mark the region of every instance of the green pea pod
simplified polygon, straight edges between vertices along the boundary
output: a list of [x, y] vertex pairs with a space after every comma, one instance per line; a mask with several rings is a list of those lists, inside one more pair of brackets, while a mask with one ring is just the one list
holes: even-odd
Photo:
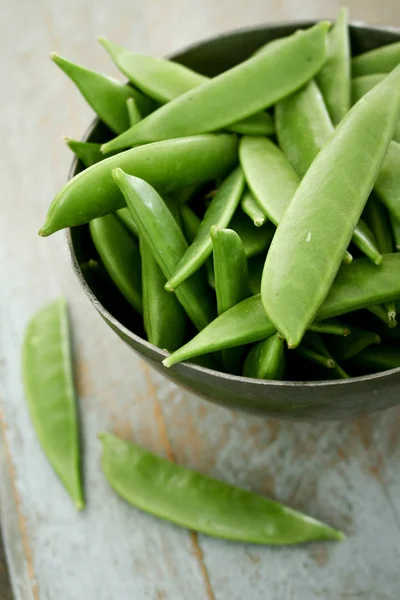
[[257, 227], [248, 219], [244, 216], [242, 211], [237, 211], [230, 222], [229, 227], [237, 233], [241, 239], [245, 249], [246, 258], [250, 258], [262, 254], [265, 256], [266, 252], [270, 245], [276, 230], [275, 226], [271, 222], [267, 221], [264, 225]]
[[[230, 229], [219, 229], [214, 226], [211, 229], [211, 235], [213, 247], [213, 256], [217, 305], [218, 314], [221, 314], [245, 299], [250, 296], [248, 268], [245, 252], [242, 241], [236, 232]], [[222, 351], [222, 359], [226, 370], [231, 373], [237, 373], [243, 356], [243, 348], [236, 348]]]
[[[150, 247], [153, 255], [167, 279], [171, 276], [187, 247], [187, 243], [182, 232], [165, 203], [155, 190], [145, 181], [136, 177], [129, 176], [120, 169], [115, 169], [112, 176], [119, 187], [136, 222], [140, 234]], [[201, 330], [213, 319], [215, 312], [214, 302], [211, 293], [200, 271], [195, 273], [176, 290], [176, 296], [197, 329]]]
[[374, 191], [387, 208], [394, 218], [400, 221], [400, 144], [393, 141], [390, 144], [375, 184]]
[[[157, 58], [132, 52], [102, 37], [98, 37], [99, 42], [105, 49], [121, 72], [136, 86], [144, 93], [158, 102], [165, 104], [206, 82], [210, 79], [178, 63], [164, 59]], [[229, 130], [239, 133], [249, 135], [268, 135], [274, 132], [273, 120], [269, 114], [263, 112], [251, 116], [230, 126]]]
[[136, 99], [132, 97], [129, 97], [126, 102], [128, 116], [130, 127], [142, 120], [143, 116], [138, 103]]
[[[355, 78], [352, 81], [351, 87], [352, 91], [352, 104], [355, 104], [358, 100], [379, 83], [385, 78], [386, 74], [376, 74], [372, 75], [367, 75]], [[393, 140], [400, 143], [400, 120], [398, 120], [393, 136]]]
[[113, 169], [118, 167], [131, 174], [146, 180], [161, 193], [170, 192], [190, 185], [212, 180], [224, 175], [235, 166], [237, 154], [237, 141], [234, 135], [223, 134], [211, 134], [166, 141], [142, 147], [135, 148], [111, 157], [92, 166], [69, 180], [54, 199], [49, 209], [45, 224], [38, 234], [46, 236], [62, 228], [83, 224], [95, 218], [117, 210], [125, 206], [124, 199], [114, 182], [111, 174]]
[[[394, 252], [394, 245], [388, 213], [384, 206], [378, 200], [373, 197], [370, 197], [364, 210], [365, 217], [375, 237], [379, 251], [383, 254]], [[396, 307], [393, 302], [387, 304], [385, 308], [388, 314], [388, 319], [394, 321], [396, 317]]]
[[154, 103], [148, 99], [139, 92], [131, 87], [111, 78], [87, 69], [79, 65], [73, 63], [53, 52], [50, 57], [64, 72], [75, 84], [85, 99], [104, 123], [115, 133], [120, 134], [125, 131], [130, 127], [127, 109], [126, 102], [129, 97], [133, 97], [140, 105], [144, 114], [149, 114], [154, 108]]
[[186, 315], [176, 296], [165, 291], [164, 287], [166, 280], [146, 241], [141, 237], [140, 244], [140, 251], [142, 262], [143, 311], [145, 329], [149, 342], [161, 348], [171, 352], [179, 347], [183, 342], [186, 331]]
[[327, 334], [336, 336], [343, 337], [350, 335], [352, 331], [348, 326], [342, 323], [336, 319], [326, 319], [328, 320], [313, 322], [310, 326], [310, 330], [314, 332]]
[[[375, 181], [389, 145], [400, 110], [400, 66], [349, 111], [315, 159], [299, 186], [277, 230], [268, 253], [263, 273], [261, 293], [265, 309], [290, 347], [297, 347], [328, 293]], [[360, 148], [369, 148], [370, 152], [359, 152]]]
[[214, 78], [176, 98], [160, 108], [129, 130], [102, 146], [102, 150], [106, 152], [136, 144], [219, 130], [228, 126], [237, 121], [250, 116], [273, 105], [283, 97], [297, 89], [315, 75], [325, 61], [328, 22], [321, 22], [299, 35], [290, 36], [278, 46], [272, 46], [270, 50], [258, 56], [254, 56]]
[[166, 285], [166, 289], [171, 292], [175, 290], [205, 262], [212, 252], [212, 242], [210, 232], [210, 228], [214, 225], [221, 228], [227, 227], [238, 205], [244, 189], [244, 178], [240, 167], [237, 167], [227, 178], [221, 186], [211, 202], [199, 226], [195, 239], [179, 260], [173, 273], [170, 277]]
[[241, 202], [241, 207], [243, 211], [253, 222], [256, 227], [259, 227], [265, 223], [267, 219], [267, 217], [263, 209], [259, 205], [256, 201], [252, 193], [248, 190], [246, 190], [242, 197]]
[[339, 360], [343, 360], [351, 358], [371, 345], [376, 345], [381, 343], [381, 337], [375, 332], [366, 330], [352, 326], [351, 329], [351, 333], [347, 338], [335, 336], [329, 339], [329, 348], [333, 355]]
[[115, 284], [125, 298], [133, 307], [138, 313], [143, 314], [142, 295], [141, 266], [141, 259], [138, 244], [115, 215], [110, 214], [91, 221], [89, 226], [92, 239], [98, 253], [108, 273]]
[[42, 449], [79, 511], [85, 506], [81, 480], [78, 423], [72, 366], [68, 316], [66, 301], [61, 298], [45, 306], [34, 315], [27, 327], [23, 343], [22, 358], [22, 370], [27, 402], [32, 422]]
[[[366, 259], [355, 259], [351, 265], [341, 267], [326, 299], [318, 311], [317, 320], [323, 320], [383, 302], [400, 299], [400, 253], [386, 255], [379, 270]], [[257, 342], [274, 334], [277, 330], [265, 311], [259, 294], [240, 303], [219, 316], [207, 327], [184, 346], [165, 359], [163, 363], [166, 367], [170, 367], [174, 364], [202, 354], [223, 349]]]
[[314, 363], [327, 369], [334, 369], [335, 365], [335, 361], [331, 358], [324, 355], [313, 349], [301, 346], [300, 346], [295, 349], [296, 354], [309, 361]]
[[389, 214], [389, 217], [392, 229], [393, 239], [394, 237], [395, 247], [398, 252], [400, 249], [400, 223], [392, 216], [394, 215]]
[[388, 345], [381, 345], [379, 348], [369, 347], [352, 357], [352, 361], [358, 364], [373, 370], [373, 372], [379, 371], [383, 371], [400, 367], [400, 352], [398, 349]]
[[381, 73], [389, 73], [400, 64], [400, 42], [395, 42], [363, 53], [353, 58], [351, 64], [353, 77], [357, 77], [363, 75], [367, 75]]
[[[255, 138], [243, 137], [239, 146], [239, 157], [248, 185], [258, 202], [272, 222], [278, 225], [281, 221], [300, 183], [299, 177], [281, 150], [269, 139], [260, 137]], [[333, 130], [325, 106], [325, 124], [322, 118], [315, 118], [319, 111], [315, 108], [321, 101], [307, 103], [307, 99], [318, 98], [320, 94], [316, 85], [312, 83], [296, 95], [301, 97], [298, 104], [296, 100], [288, 111], [282, 102], [276, 113], [277, 125], [277, 131], [281, 133], [281, 138], [285, 140], [283, 147], [287, 149], [295, 164], [299, 164], [294, 156], [299, 156], [306, 171], [322, 146]], [[364, 224], [357, 224], [354, 230], [352, 241], [376, 264], [380, 264], [381, 256], [374, 242], [372, 234], [368, 234]], [[345, 263], [350, 258], [345, 253]]]
[[180, 466], [110, 434], [103, 433], [99, 437], [103, 446], [101, 463], [104, 474], [109, 484], [121, 497], [134, 506], [156, 516], [192, 530], [216, 537], [235, 541], [275, 545], [288, 545], [313, 540], [340, 540], [344, 537], [342, 533], [322, 523], [269, 499]]
[[201, 220], [192, 209], [185, 204], [181, 206], [181, 215], [184, 233], [189, 243], [193, 242], [197, 234], [201, 221]]
[[329, 113], [334, 124], [337, 125], [347, 113], [350, 109], [351, 101], [351, 56], [347, 8], [343, 7], [339, 10], [338, 16], [328, 35], [328, 45], [327, 58], [325, 63], [320, 71], [317, 75], [317, 81], [323, 95]]
[[100, 151], [101, 143], [96, 143], [84, 142], [65, 137], [64, 136], [64, 140], [68, 146], [77, 157], [81, 161], [85, 168], [89, 167], [93, 165], [108, 157]]
[[319, 333], [312, 331], [307, 331], [303, 339], [303, 345], [297, 348], [306, 360], [309, 360], [327, 368], [332, 369], [331, 374], [332, 378], [346, 379], [350, 377], [346, 372], [336, 361], [329, 351], [322, 337]]
[[282, 380], [285, 369], [285, 363], [284, 340], [277, 333], [253, 346], [246, 358], [243, 369], [243, 376], [253, 378], [272, 380]]
[[372, 314], [389, 328], [393, 328], [397, 327], [396, 314], [396, 309], [394, 310], [394, 314], [390, 314], [386, 307], [381, 306], [379, 305], [368, 307], [368, 311]]

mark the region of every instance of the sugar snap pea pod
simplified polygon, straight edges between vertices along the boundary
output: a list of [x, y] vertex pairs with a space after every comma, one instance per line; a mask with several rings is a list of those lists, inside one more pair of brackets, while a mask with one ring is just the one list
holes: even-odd
[[140, 240], [140, 253], [142, 261], [143, 312], [145, 330], [149, 341], [162, 349], [172, 351], [178, 348], [183, 342], [186, 331], [186, 315], [184, 309], [178, 301], [176, 296], [165, 291], [164, 287], [166, 280], [146, 241], [142, 237]]
[[65, 137], [64, 136], [64, 140], [68, 146], [77, 157], [83, 164], [86, 168], [91, 166], [102, 160], [107, 157], [100, 150], [101, 143], [96, 143], [84, 142]]
[[[250, 296], [248, 269], [247, 261], [242, 241], [236, 232], [230, 229], [219, 229], [214, 226], [211, 229], [211, 235], [213, 247], [213, 257], [215, 280], [215, 284], [218, 314], [221, 314], [245, 299]], [[243, 350], [241, 347], [222, 351], [222, 360], [226, 370], [231, 373], [237, 373], [243, 356]]]
[[78, 423], [72, 366], [67, 307], [65, 299], [61, 298], [40, 309], [33, 317], [27, 327], [23, 343], [22, 358], [22, 371], [27, 402], [32, 422], [42, 449], [73, 501], [78, 510], [82, 510], [85, 504], [81, 480]]
[[352, 361], [358, 364], [369, 368], [373, 370], [373, 372], [392, 369], [400, 367], [400, 352], [398, 349], [388, 345], [381, 345], [377, 348], [373, 347], [369, 347], [352, 357]]
[[389, 73], [400, 64], [400, 42], [395, 42], [363, 53], [353, 58], [351, 64], [353, 77], [357, 77], [363, 75], [367, 75], [381, 73]]
[[329, 319], [322, 321], [317, 321], [313, 322], [310, 326], [310, 330], [314, 332], [328, 334], [336, 336], [343, 337], [350, 335], [352, 331], [348, 326], [342, 323], [336, 319]]
[[340, 540], [345, 537], [341, 532], [272, 500], [185, 468], [107, 433], [99, 435], [103, 448], [101, 463], [104, 474], [111, 487], [124, 499], [137, 508], [178, 525], [216, 537], [236, 541], [274, 545], [286, 545], [315, 540]]
[[[162, 104], [167, 103], [188, 91], [195, 88], [209, 80], [209, 78], [194, 71], [178, 63], [165, 59], [148, 56], [132, 52], [102, 37], [98, 37], [99, 42], [105, 49], [121, 72], [136, 86], [147, 95]], [[274, 131], [273, 120], [269, 114], [262, 112], [249, 117], [231, 125], [229, 129], [238, 133], [250, 135], [271, 135]]]
[[335, 366], [335, 361], [331, 358], [324, 355], [310, 348], [305, 347], [301, 345], [301, 346], [297, 347], [295, 351], [298, 355], [306, 359], [307, 360], [319, 365], [327, 369], [333, 369]]
[[[171, 276], [187, 247], [187, 243], [182, 232], [162, 198], [146, 181], [126, 174], [120, 169], [114, 169], [113, 178], [121, 190], [138, 227], [140, 235], [147, 243], [151, 249], [153, 255], [167, 279]], [[201, 330], [212, 320], [215, 314], [215, 308], [211, 292], [200, 272], [196, 272], [176, 290], [176, 296], [197, 329]]]
[[[385, 255], [381, 266], [378, 270], [368, 259], [355, 259], [351, 265], [342, 267], [339, 271], [326, 299], [318, 311], [317, 320], [323, 320], [387, 301], [400, 299], [400, 253]], [[276, 329], [264, 310], [260, 295], [256, 295], [240, 303], [219, 316], [206, 328], [185, 345], [162, 362], [167, 367], [202, 354], [223, 349], [256, 342], [275, 334]]]
[[131, 149], [111, 157], [96, 164], [75, 176], [61, 189], [54, 199], [49, 209], [45, 223], [39, 234], [45, 236], [65, 227], [83, 224], [95, 218], [114, 211], [125, 206], [124, 199], [114, 182], [111, 173], [114, 168], [119, 167], [128, 173], [143, 178], [161, 193], [170, 192], [190, 185], [212, 180], [224, 175], [234, 167], [237, 155], [237, 141], [235, 136], [227, 134], [210, 134], [166, 141]]
[[364, 220], [360, 218], [356, 227], [354, 231], [352, 240], [359, 249], [376, 265], [380, 265], [382, 261], [382, 255], [379, 248], [378, 249], [377, 241], [375, 238], [373, 233]]
[[389, 217], [392, 229], [393, 239], [394, 237], [395, 247], [398, 252], [400, 249], [400, 224], [389, 212]]
[[400, 221], [400, 144], [393, 141], [390, 144], [375, 184], [374, 191], [387, 208], [394, 218]]
[[[350, 110], [315, 159], [299, 186], [282, 219], [271, 244], [266, 260], [262, 280], [261, 293], [265, 309], [290, 347], [296, 347], [327, 295], [332, 284], [365, 204], [374, 184], [392, 136], [400, 111], [400, 66]], [[359, 152], [360, 147], [370, 148], [370, 152]]]
[[308, 81], [321, 67], [325, 59], [328, 22], [320, 23], [296, 36], [290, 36], [278, 46], [272, 46], [270, 50], [258, 56], [254, 56], [214, 78], [176, 98], [158, 109], [128, 131], [102, 146], [102, 150], [106, 152], [136, 144], [219, 130], [270, 106]]
[[351, 79], [351, 57], [349, 33], [348, 20], [348, 8], [342, 7], [339, 11], [337, 18], [328, 35], [328, 42], [327, 59], [317, 76], [317, 81], [323, 95], [325, 102], [333, 123], [337, 125], [349, 110], [351, 103], [350, 85]]
[[140, 110], [138, 103], [135, 98], [131, 97], [127, 99], [126, 103], [128, 115], [129, 122], [130, 126], [132, 126], [139, 122], [143, 117], [142, 113]]
[[[201, 221], [201, 220], [194, 212], [191, 208], [185, 205], [181, 205], [181, 212], [182, 228], [186, 238], [191, 245], [196, 237]], [[214, 271], [211, 257], [210, 256], [206, 262], [206, 266], [207, 276], [208, 283], [212, 289], [215, 289], [215, 282]]]
[[253, 221], [254, 225], [258, 227], [264, 224], [267, 219], [266, 215], [263, 209], [259, 205], [250, 191], [246, 190], [242, 197], [241, 202], [241, 207], [244, 213], [248, 215], [251, 220]]
[[285, 369], [285, 363], [284, 340], [277, 333], [253, 346], [246, 358], [243, 369], [243, 376], [253, 378], [273, 380], [282, 380]]
[[142, 109], [144, 114], [148, 114], [154, 107], [154, 103], [148, 99], [135, 89], [109, 77], [95, 72], [73, 63], [53, 52], [50, 57], [64, 72], [75, 84], [85, 99], [104, 123], [113, 131], [118, 134], [122, 133], [130, 127], [127, 109], [126, 102], [129, 97], [134, 97]]
[[141, 264], [141, 259], [139, 249], [137, 242], [130, 234], [118, 218], [114, 215], [110, 214], [91, 221], [89, 226], [92, 239], [98, 253], [108, 273], [115, 284], [125, 298], [133, 307], [138, 313], [143, 314], [142, 295]]
[[381, 343], [381, 337], [375, 332], [366, 330], [353, 326], [351, 328], [351, 335], [345, 338], [344, 337], [332, 336], [329, 340], [329, 348], [333, 355], [339, 360], [343, 360], [351, 358], [363, 350], [372, 345], [376, 345]]
[[368, 307], [368, 311], [376, 317], [389, 328], [393, 328], [397, 326], [396, 315], [396, 310], [390, 315], [386, 307], [379, 305]]
[[238, 166], [226, 179], [211, 202], [200, 224], [194, 241], [184, 253], [177, 264], [173, 273], [170, 277], [166, 285], [166, 289], [171, 292], [175, 290], [205, 262], [212, 252], [212, 242], [210, 232], [210, 228], [214, 225], [221, 228], [227, 227], [238, 205], [244, 189], [244, 177], [241, 169]]

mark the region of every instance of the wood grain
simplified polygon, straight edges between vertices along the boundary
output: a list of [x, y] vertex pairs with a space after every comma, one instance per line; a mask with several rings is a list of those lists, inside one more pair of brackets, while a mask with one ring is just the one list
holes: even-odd
[[[59, 135], [80, 137], [93, 115], [61, 72], [46, 58], [51, 49], [87, 66], [117, 75], [102, 49], [94, 41], [100, 32], [130, 48], [162, 56], [187, 44], [229, 29], [288, 19], [334, 16], [341, 3], [335, 1], [299, 0], [187, 0], [136, 2], [126, 0], [106, 1], [17, 0], [2, 3], [1, 65], [3, 78], [0, 128], [2, 132], [0, 250], [0, 390], [2, 435], [0, 481], [1, 518], [15, 597], [19, 600], [148, 600], [243, 600], [337, 600], [355, 598], [366, 600], [393, 600], [399, 596], [400, 524], [400, 413], [398, 409], [350, 422], [308, 425], [264, 420], [210, 405], [176, 388], [144, 365], [99, 318], [73, 278], [63, 233], [43, 241], [36, 234], [52, 197], [65, 180], [71, 158]], [[316, 544], [290, 549], [261, 548], [198, 537], [135, 510], [116, 497], [104, 481], [99, 468], [99, 445], [96, 434], [107, 429], [203, 472], [277, 498], [345, 530], [349, 538], [341, 544]], [[19, 355], [24, 328], [33, 310], [60, 294], [67, 295], [71, 308], [84, 445], [84, 459], [87, 511], [77, 515], [42, 454], [29, 421], [21, 384]], [[400, 25], [400, 14], [396, 0], [384, 2], [355, 0], [348, 2], [353, 19], [378, 24]]]

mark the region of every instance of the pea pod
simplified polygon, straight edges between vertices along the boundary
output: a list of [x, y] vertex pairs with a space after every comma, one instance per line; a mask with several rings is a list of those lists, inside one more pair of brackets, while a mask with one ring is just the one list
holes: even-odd
[[347, 379], [349, 376], [345, 370], [339, 365], [329, 351], [321, 335], [313, 331], [308, 331], [304, 337], [303, 344], [299, 347], [297, 349], [303, 357], [324, 367], [331, 369], [331, 378]]
[[368, 307], [368, 311], [372, 314], [389, 328], [393, 328], [397, 327], [396, 314], [395, 310], [394, 315], [390, 315], [387, 309], [380, 305]]
[[160, 108], [129, 130], [102, 146], [102, 150], [106, 152], [131, 145], [219, 130], [270, 106], [308, 81], [321, 67], [325, 59], [327, 30], [329, 26], [327, 22], [321, 22], [299, 35], [290, 36], [278, 46], [272, 46], [270, 50], [247, 60], [175, 99]]
[[270, 245], [276, 230], [276, 229], [272, 223], [268, 221], [261, 226], [255, 227], [253, 223], [243, 215], [242, 211], [237, 211], [230, 222], [229, 227], [235, 231], [241, 239], [245, 249], [246, 258], [250, 258], [262, 254], [265, 256], [265, 254]]
[[139, 104], [135, 98], [129, 97], [126, 102], [128, 117], [129, 121], [129, 125], [132, 126], [142, 120], [143, 115], [139, 107]]
[[[247, 261], [244, 248], [240, 238], [236, 232], [230, 229], [217, 229], [214, 225], [211, 229], [211, 234], [213, 249], [213, 256], [217, 305], [218, 314], [221, 314], [245, 299], [250, 295], [248, 270]], [[242, 348], [236, 348], [222, 351], [222, 359], [226, 370], [231, 373], [237, 373], [243, 354]]]
[[133, 174], [146, 180], [161, 193], [173, 191], [191, 185], [215, 179], [225, 174], [234, 167], [237, 154], [237, 141], [235, 136], [224, 134], [206, 135], [166, 141], [132, 149], [106, 159], [94, 165], [72, 178], [55, 197], [49, 209], [45, 223], [39, 234], [45, 236], [63, 228], [83, 224], [95, 218], [117, 210], [125, 206], [124, 199], [114, 182], [111, 173], [114, 168], [119, 167], [128, 173]]
[[339, 11], [338, 16], [331, 30], [328, 35], [328, 45], [327, 58], [325, 63], [320, 71], [317, 75], [317, 80], [325, 101], [330, 116], [334, 125], [338, 124], [350, 109], [351, 101], [350, 85], [351, 79], [351, 54], [348, 21], [348, 8], [342, 7]]
[[213, 199], [200, 224], [195, 238], [193, 242], [181, 257], [176, 266], [166, 285], [166, 289], [171, 292], [175, 290], [205, 262], [212, 252], [212, 242], [210, 232], [210, 228], [214, 225], [221, 228], [227, 227], [238, 205], [244, 189], [244, 178], [240, 167], [237, 167], [227, 178], [221, 186]]
[[246, 190], [242, 197], [241, 202], [241, 207], [244, 213], [248, 215], [253, 222], [255, 226], [259, 227], [265, 223], [267, 219], [266, 214], [256, 201], [254, 197], [250, 191]]
[[[280, 149], [269, 139], [260, 137], [256, 138], [243, 137], [239, 146], [240, 163], [244, 171], [247, 183], [258, 202], [272, 222], [276, 225], [280, 223], [300, 183], [300, 179]], [[325, 125], [322, 119], [317, 119], [318, 111], [314, 110], [317, 103], [309, 102], [310, 96], [321, 95], [314, 83], [296, 95], [305, 97], [298, 103], [294, 101], [294, 107], [287, 112], [285, 108], [277, 109], [276, 115], [277, 121], [277, 131], [281, 133], [285, 140], [283, 147], [289, 149], [288, 154], [293, 158], [296, 165], [295, 156], [301, 156], [302, 163], [306, 171], [326, 140], [325, 136], [328, 132], [328, 121], [330, 134], [334, 131], [325, 107], [326, 118]], [[381, 256], [374, 242], [371, 232], [367, 231], [364, 223], [358, 223], [354, 230], [352, 240], [358, 248], [376, 264], [380, 264]], [[322, 126], [315, 129], [314, 122]], [[345, 263], [350, 257], [345, 253]], [[306, 123], [310, 123], [310, 128], [304, 127]], [[304, 114], [309, 118], [303, 119]]]
[[[188, 246], [182, 232], [165, 203], [155, 190], [145, 181], [136, 177], [129, 176], [120, 169], [114, 169], [113, 178], [123, 194], [138, 227], [140, 235], [147, 243], [151, 249], [153, 255], [168, 280]], [[213, 298], [201, 272], [197, 272], [188, 280], [182, 283], [176, 291], [176, 296], [197, 329], [201, 330], [213, 319], [215, 312]]]
[[112, 488], [129, 503], [140, 509], [181, 526], [216, 537], [236, 541], [275, 545], [293, 544], [317, 539], [334, 540], [344, 539], [342, 533], [322, 523], [266, 498], [175, 464], [126, 441], [121, 440], [110, 434], [100, 434], [103, 447], [101, 462], [105, 476]]
[[[136, 86], [144, 93], [163, 105], [204, 83], [210, 79], [178, 63], [161, 58], [157, 58], [132, 52], [110, 41], [103, 37], [99, 37], [98, 40], [108, 53], [120, 71]], [[251, 116], [230, 126], [230, 130], [238, 133], [250, 135], [268, 135], [274, 132], [273, 120], [269, 114], [263, 112]]]
[[284, 341], [278, 334], [275, 334], [265, 340], [258, 343], [251, 349], [246, 358], [243, 369], [243, 376], [247, 377], [271, 380], [282, 380], [285, 369], [285, 364]]
[[352, 357], [352, 361], [358, 364], [373, 370], [373, 372], [379, 371], [383, 371], [400, 367], [400, 352], [398, 349], [388, 345], [381, 345], [379, 348], [369, 347]]
[[376, 345], [381, 343], [381, 337], [375, 332], [366, 330], [352, 326], [351, 329], [351, 335], [345, 338], [336, 336], [329, 339], [329, 347], [333, 355], [340, 360], [343, 360], [351, 358], [371, 345]]
[[131, 87], [111, 78], [87, 69], [79, 65], [73, 63], [53, 52], [50, 57], [76, 85], [84, 98], [104, 123], [115, 133], [120, 134], [130, 127], [126, 103], [129, 97], [135, 98], [142, 108], [143, 112], [147, 115], [154, 107], [153, 103], [147, 99], [139, 92]]
[[351, 64], [353, 77], [357, 77], [363, 75], [367, 75], [381, 73], [389, 73], [400, 64], [400, 42], [395, 42], [363, 53], [353, 58]]
[[317, 333], [322, 333], [341, 337], [345, 337], [351, 334], [352, 330], [346, 325], [342, 323], [336, 319], [328, 319], [326, 320], [313, 322], [310, 326], [310, 330]]
[[[265, 309], [290, 347], [297, 347], [328, 293], [379, 171], [392, 136], [400, 111], [400, 66], [351, 109], [322, 149], [307, 172], [288, 207], [272, 241], [265, 264], [262, 281], [261, 293]], [[359, 152], [360, 147], [370, 148], [369, 153]]]
[[[366, 75], [354, 78], [351, 85], [352, 95], [352, 104], [355, 104], [358, 100], [379, 83], [385, 78], [386, 74], [375, 74], [373, 75]], [[393, 137], [393, 141], [400, 142], [400, 120], [398, 120], [394, 133]]]
[[[385, 255], [379, 270], [366, 259], [355, 259], [351, 265], [341, 267], [326, 299], [318, 311], [317, 320], [323, 320], [387, 301], [400, 299], [400, 253]], [[276, 328], [264, 310], [260, 295], [256, 295], [242, 302], [220, 315], [206, 328], [185, 345], [167, 358], [162, 362], [166, 367], [170, 367], [174, 364], [209, 352], [256, 342], [275, 334]]]
[[100, 151], [101, 143], [96, 143], [84, 142], [65, 137], [64, 136], [64, 140], [68, 146], [86, 168], [91, 166], [102, 160], [107, 157]]
[[392, 229], [393, 239], [394, 237], [395, 247], [398, 252], [400, 249], [400, 223], [390, 214], [389, 213], [389, 217]]
[[91, 221], [89, 226], [92, 239], [98, 253], [108, 273], [115, 284], [125, 298], [133, 307], [138, 313], [143, 314], [142, 293], [141, 266], [141, 259], [138, 245], [135, 239], [131, 236], [123, 225], [115, 215], [110, 214]]
[[400, 144], [393, 141], [390, 144], [375, 184], [374, 190], [377, 195], [384, 204], [395, 219], [400, 221]]
[[41, 308], [33, 317], [27, 327], [23, 343], [22, 358], [22, 371], [28, 408], [36, 434], [44, 452], [78, 510], [82, 510], [85, 504], [81, 480], [78, 423], [72, 366], [67, 306], [65, 299], [61, 298]]
[[335, 361], [331, 358], [324, 355], [313, 349], [305, 347], [301, 345], [295, 350], [296, 354], [302, 357], [307, 360], [312, 362], [327, 369], [333, 369], [335, 366]]

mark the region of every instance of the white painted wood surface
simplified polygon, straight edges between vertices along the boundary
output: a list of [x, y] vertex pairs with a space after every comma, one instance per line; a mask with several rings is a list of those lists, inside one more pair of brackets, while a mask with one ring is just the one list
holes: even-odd
[[[393, 600], [399, 598], [400, 580], [400, 410], [342, 423], [306, 425], [268, 421], [212, 406], [180, 390], [152, 372], [105, 325], [84, 296], [72, 274], [63, 233], [44, 240], [35, 235], [53, 195], [64, 182], [72, 157], [59, 137], [62, 133], [80, 138], [92, 115], [67, 79], [46, 57], [51, 49], [95, 69], [116, 74], [102, 49], [96, 44], [95, 35], [101, 33], [136, 50], [163, 55], [195, 41], [228, 29], [287, 19], [334, 16], [340, 2], [315, 0], [148, 0], [80, 1], [42, 0], [1, 1], [1, 92], [0, 129], [2, 136], [0, 169], [2, 182], [0, 230], [0, 385], [2, 444], [0, 478], [2, 524], [15, 596], [19, 600], [304, 600], [361, 598], [365, 600]], [[340, 544], [316, 544], [288, 549], [272, 549], [227, 543], [194, 535], [130, 508], [110, 491], [99, 470], [99, 444], [95, 436], [101, 430], [113, 430], [179, 462], [215, 476], [275, 497], [347, 531], [348, 539]], [[78, 516], [41, 453], [29, 421], [21, 385], [19, 355], [22, 335], [28, 318], [40, 305], [62, 293], [68, 297], [74, 329], [78, 384], [84, 441], [84, 461], [87, 510]], [[353, 19], [378, 24], [400, 25], [400, 9], [397, 1], [349, 0]]]

